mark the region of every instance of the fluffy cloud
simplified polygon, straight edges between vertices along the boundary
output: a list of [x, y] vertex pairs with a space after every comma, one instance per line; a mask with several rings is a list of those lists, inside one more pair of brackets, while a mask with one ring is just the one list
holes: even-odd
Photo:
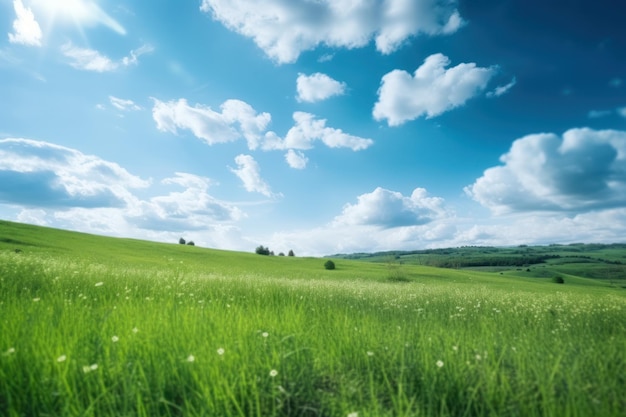
[[396, 126], [424, 115], [429, 118], [437, 116], [445, 112], [462, 105], [485, 89], [489, 81], [496, 72], [496, 67], [482, 68], [473, 63], [463, 63], [451, 68], [446, 69], [450, 64], [450, 60], [442, 54], [435, 54], [426, 58], [423, 64], [415, 70], [414, 75], [402, 70], [394, 70], [383, 76], [378, 93], [379, 97], [372, 114], [376, 120], [387, 119], [389, 126]]
[[241, 179], [246, 190], [250, 192], [257, 192], [271, 198], [273, 195], [269, 186], [261, 177], [260, 172], [260, 168], [253, 156], [240, 154], [234, 159], [238, 167], [237, 169], [231, 168], [231, 171]]
[[257, 147], [262, 134], [272, 119], [269, 113], [258, 114], [249, 104], [239, 100], [228, 100], [220, 106], [221, 112], [216, 112], [209, 107], [198, 104], [192, 107], [184, 98], [176, 101], [163, 102], [153, 98], [154, 104], [152, 113], [158, 129], [176, 134], [179, 129], [188, 129], [197, 137], [203, 140], [210, 145], [229, 142], [233, 141], [243, 136], [247, 139], [249, 148], [253, 150]]
[[210, 195], [208, 191], [213, 182], [208, 178], [186, 173], [176, 173], [174, 177], [164, 179], [161, 184], [178, 186], [184, 191], [172, 192], [166, 195], [153, 197], [146, 201], [138, 202], [128, 213], [129, 220], [141, 228], [153, 230], [169, 230], [173, 231], [200, 230], [215, 222], [221, 223], [235, 221], [244, 217], [244, 213], [238, 208], [230, 204], [219, 201]]
[[390, 228], [420, 225], [445, 216], [446, 212], [443, 206], [443, 199], [436, 197], [428, 197], [426, 190], [422, 188], [416, 188], [410, 197], [403, 196], [401, 193], [378, 187], [371, 193], [360, 195], [356, 204], [347, 204], [344, 208], [342, 213], [335, 220], [336, 224], [355, 225], [369, 225]]
[[345, 93], [346, 84], [342, 82], [337, 81], [326, 75], [318, 72], [311, 75], [299, 74], [297, 81], [297, 93], [298, 91], [297, 101], [314, 102], [321, 101], [336, 95], [341, 95]]
[[463, 21], [455, 7], [456, 0], [381, 0], [361, 1], [347, 0], [295, 1], [273, 0], [261, 2], [250, 0], [203, 0], [200, 9], [222, 23], [231, 30], [250, 38], [270, 57], [280, 63], [295, 62], [303, 51], [311, 50], [321, 44], [336, 47], [354, 48], [366, 46], [373, 38], [377, 48], [381, 53], [388, 54], [399, 48], [407, 39], [418, 34], [435, 35], [453, 33], [462, 26]]
[[109, 96], [110, 104], [119, 110], [124, 111], [134, 111], [141, 110], [141, 107], [136, 104], [131, 100], [123, 99], [112, 96]]
[[486, 207], [497, 213], [538, 210], [583, 212], [591, 210], [622, 206], [626, 204], [626, 131], [604, 130], [600, 131], [584, 128], [567, 130], [562, 137], [554, 134], [537, 134], [524, 137], [515, 141], [508, 153], [500, 158], [503, 165], [487, 169], [482, 176], [465, 189], [467, 194]]
[[316, 119], [315, 115], [304, 112], [294, 112], [293, 117], [295, 124], [287, 133], [283, 140], [271, 132], [266, 133], [265, 141], [263, 145], [263, 149], [295, 149], [304, 150], [312, 148], [314, 141], [320, 140], [327, 146], [331, 148], [349, 148], [355, 151], [366, 149], [373, 144], [373, 140], [350, 135], [345, 133], [340, 129], [326, 127], [326, 119]]
[[21, 0], [14, 0], [13, 4], [16, 15], [16, 18], [13, 23], [13, 27], [14, 33], [9, 33], [8, 38], [11, 43], [21, 44], [31, 46], [41, 46], [42, 32], [38, 23], [35, 19], [34, 15], [31, 9], [25, 7]]
[[23, 139], [8, 138], [0, 141], [0, 200], [6, 203], [28, 206], [47, 207], [122, 207], [132, 200], [130, 189], [147, 187], [150, 183], [131, 174], [117, 164], [102, 160], [95, 156], [83, 154], [79, 151], [45, 142]]
[[308, 163], [308, 159], [303, 153], [298, 151], [294, 151], [293, 149], [289, 149], [287, 153], [285, 154], [285, 158], [288, 164], [291, 168], [298, 169], [304, 169]]
[[153, 51], [153, 46], [145, 45], [135, 50], [131, 51], [129, 57], [125, 57], [118, 61], [114, 61], [97, 51], [92, 49], [76, 47], [72, 43], [68, 42], [62, 46], [61, 50], [64, 56], [70, 59], [70, 65], [75, 68], [81, 70], [100, 72], [107, 72], [114, 71], [122, 67], [126, 67], [137, 64], [139, 56]]

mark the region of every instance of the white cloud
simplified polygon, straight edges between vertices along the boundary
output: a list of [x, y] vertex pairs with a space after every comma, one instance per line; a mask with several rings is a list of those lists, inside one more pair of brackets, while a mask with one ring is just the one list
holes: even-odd
[[61, 50], [64, 56], [71, 59], [70, 64], [75, 69], [99, 72], [107, 72], [114, 71], [121, 67], [125, 67], [137, 64], [140, 55], [153, 51], [152, 46], [146, 45], [130, 52], [130, 57], [125, 57], [118, 61], [114, 61], [96, 50], [85, 48], [76, 47], [72, 43], [68, 42], [62, 46]]
[[345, 133], [340, 129], [326, 127], [326, 119], [316, 119], [314, 114], [302, 112], [295, 112], [293, 116], [295, 124], [288, 132], [284, 139], [281, 139], [272, 132], [267, 133], [263, 147], [265, 149], [296, 149], [303, 150], [312, 149], [314, 141], [320, 140], [327, 146], [331, 148], [349, 148], [355, 151], [366, 149], [373, 144], [373, 140], [350, 135]]
[[271, 198], [273, 194], [268, 184], [261, 178], [259, 165], [253, 157], [249, 155], [240, 154], [234, 159], [238, 167], [237, 169], [231, 168], [231, 171], [239, 177], [243, 183], [245, 189], [249, 192], [257, 192]]
[[13, 0], [13, 6], [16, 14], [16, 18], [13, 23], [13, 27], [14, 33], [9, 33], [8, 36], [10, 42], [30, 46], [41, 46], [42, 34], [41, 28], [35, 18], [31, 9], [25, 7], [21, 0]]
[[113, 96], [109, 96], [110, 104], [119, 110], [124, 111], [134, 111], [141, 110], [141, 107], [136, 104], [131, 100], [118, 98]]
[[308, 163], [308, 159], [302, 152], [298, 151], [294, 151], [293, 149], [289, 149], [287, 153], [285, 154], [285, 158], [288, 164], [291, 168], [298, 169], [304, 169]]
[[588, 114], [588, 118], [600, 118], [610, 116], [613, 112], [610, 110], [590, 110]]
[[123, 207], [133, 199], [130, 189], [149, 187], [149, 182], [131, 174], [115, 163], [102, 160], [95, 156], [83, 154], [76, 150], [45, 142], [16, 138], [0, 139], [0, 195], [0, 201], [10, 204], [18, 204], [26, 206], [47, 207]]
[[280, 63], [295, 62], [303, 51], [311, 50], [322, 44], [333, 47], [356, 48], [365, 46], [373, 39], [379, 52], [386, 54], [392, 53], [411, 37], [421, 34], [429, 35], [450, 34], [459, 29], [464, 23], [457, 10], [455, 0], [375, 0], [363, 1], [345, 0], [295, 1], [271, 0], [261, 2], [250, 0], [203, 0], [200, 9], [211, 14], [214, 19], [224, 24], [227, 28], [252, 39], [268, 56]]
[[400, 193], [379, 187], [372, 192], [358, 196], [356, 204], [347, 204], [340, 215], [335, 218], [335, 223], [347, 225], [368, 225], [386, 228], [393, 228], [407, 226], [414, 226], [428, 223], [436, 219], [445, 217], [447, 213], [443, 205], [443, 199], [436, 197], [429, 197], [425, 189], [417, 187], [409, 197], [404, 196]]
[[494, 90], [487, 93], [487, 97], [499, 97], [507, 93], [510, 89], [516, 85], [516, 78], [514, 77], [509, 83], [503, 86], [499, 86], [494, 89]]
[[443, 54], [435, 54], [426, 58], [423, 64], [415, 70], [413, 76], [405, 71], [396, 69], [383, 76], [378, 93], [379, 98], [374, 107], [373, 115], [376, 120], [387, 119], [389, 126], [396, 126], [424, 115], [430, 118], [460, 106], [486, 88], [487, 84], [496, 71], [495, 67], [484, 68], [478, 67], [473, 63], [463, 63], [446, 70], [451, 61]]
[[311, 75], [307, 75], [300, 73], [296, 81], [298, 94], [297, 99], [298, 101], [311, 102], [321, 101], [336, 95], [341, 95], [345, 93], [346, 84], [333, 79], [327, 75], [318, 72]]
[[154, 104], [152, 112], [158, 129], [176, 134], [179, 129], [188, 129], [198, 138], [202, 139], [209, 145], [234, 141], [243, 136], [247, 139], [249, 148], [253, 150], [257, 147], [262, 134], [272, 119], [269, 113], [258, 114], [249, 104], [239, 100], [228, 100], [220, 106], [221, 112], [216, 112], [209, 107], [198, 104], [192, 107], [184, 98], [176, 101], [163, 102], [153, 98]]
[[626, 107], [622, 107], [617, 109], [617, 113], [622, 117], [626, 118]]
[[537, 210], [583, 212], [626, 205], [626, 131], [603, 130], [599, 131], [584, 128], [567, 130], [562, 137], [553, 134], [538, 134], [526, 136], [515, 141], [508, 153], [500, 158], [503, 165], [490, 168], [470, 186], [466, 187], [466, 193], [482, 205], [497, 213], [532, 211]]

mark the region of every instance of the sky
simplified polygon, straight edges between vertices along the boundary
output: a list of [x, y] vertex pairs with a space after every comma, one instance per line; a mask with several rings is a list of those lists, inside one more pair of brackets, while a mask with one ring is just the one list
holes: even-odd
[[0, 219], [104, 235], [177, 243], [180, 237], [204, 247], [252, 252], [261, 244], [277, 253], [292, 250], [299, 256], [465, 246], [498, 246], [585, 242], [625, 242], [626, 230], [626, 32], [619, 3], [613, 0], [269, 0], [161, 0], [141, 2], [114, 0], [0, 0]]

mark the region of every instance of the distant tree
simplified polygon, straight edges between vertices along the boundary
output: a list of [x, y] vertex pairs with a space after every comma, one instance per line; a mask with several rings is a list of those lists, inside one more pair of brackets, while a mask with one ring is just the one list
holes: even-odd
[[324, 267], [327, 270], [334, 270], [335, 268], [335, 263], [331, 260], [329, 260], [325, 262]]
[[272, 256], [274, 256], [274, 252], [272, 251], [270, 251], [269, 255]]
[[260, 245], [255, 249], [255, 253], [261, 255], [270, 255], [270, 250], [262, 245]]
[[564, 284], [565, 282], [565, 280], [560, 276], [556, 276], [552, 278], [552, 282], [560, 284]]
[[284, 256], [286, 255], [282, 252], [281, 252], [277, 255], [280, 256]]
[[187, 243], [186, 242], [185, 239], [181, 237], [179, 240], [179, 244], [183, 245]]
[[189, 241], [188, 240], [187, 245], [194, 246], [195, 246], [195, 243], [193, 241]]
[[293, 250], [289, 250], [288, 255], [288, 256], [292, 256], [292, 257], [296, 255], [294, 254]]

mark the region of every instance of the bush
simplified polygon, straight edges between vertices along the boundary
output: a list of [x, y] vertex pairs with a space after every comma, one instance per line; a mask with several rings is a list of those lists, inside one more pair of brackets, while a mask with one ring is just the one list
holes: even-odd
[[270, 253], [270, 249], [265, 247], [262, 244], [255, 249], [255, 253], [261, 255], [265, 255], [269, 256], [271, 252]]
[[193, 241], [189, 241], [188, 240], [187, 245], [194, 246], [195, 246], [195, 243]]
[[288, 256], [292, 256], [292, 257], [296, 255], [294, 254], [293, 250], [289, 250], [288, 255]]
[[186, 243], [185, 239], [181, 237], [179, 240], [179, 244], [185, 245]]
[[552, 282], [560, 284], [564, 284], [565, 283], [564, 279], [560, 276], [556, 276], [552, 278]]
[[331, 260], [329, 260], [325, 262], [324, 267], [327, 270], [334, 270], [335, 268], [335, 263]]

